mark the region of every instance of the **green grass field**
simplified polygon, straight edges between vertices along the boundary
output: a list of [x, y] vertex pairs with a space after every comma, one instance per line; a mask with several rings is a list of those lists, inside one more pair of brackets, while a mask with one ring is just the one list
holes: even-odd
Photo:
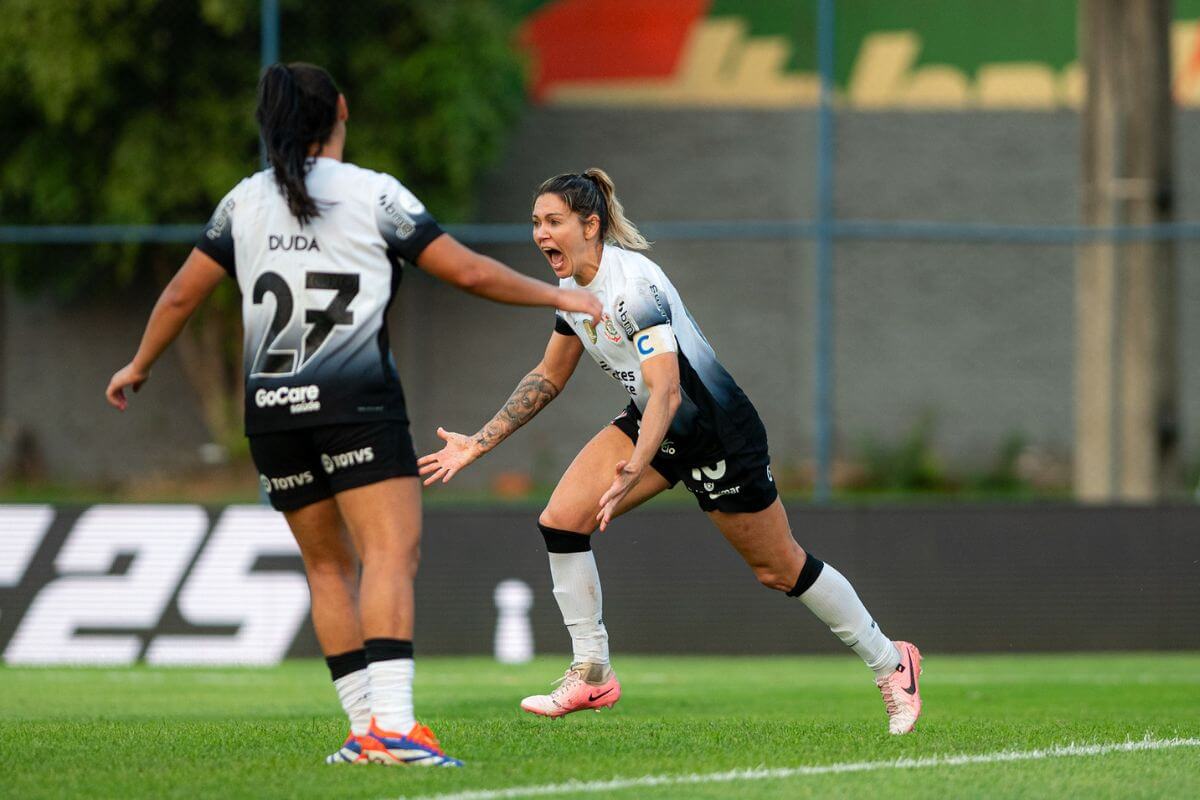
[[[413, 798], [465, 793], [465, 797], [765, 798], [830, 797], [1200, 797], [1200, 654], [963, 657], [927, 653], [922, 688], [926, 711], [913, 736], [888, 737], [882, 705], [865, 669], [852, 657], [697, 658], [627, 657], [614, 662], [623, 681], [623, 699], [612, 711], [576, 714], [555, 722], [525, 715], [515, 706], [522, 695], [544, 690], [566, 664], [557, 659], [509, 668], [484, 659], [418, 659], [417, 712], [439, 735], [448, 752], [467, 761], [465, 770], [325, 766], [320, 761], [340, 743], [346, 728], [322, 662], [292, 662], [275, 669], [130, 669], [0, 668], [0, 797], [248, 797]], [[1132, 741], [1135, 749], [1119, 752], [1045, 750], [1072, 745], [1107, 745]], [[586, 783], [554, 792], [545, 787], [572, 780]], [[598, 782], [655, 776], [635, 784]]]

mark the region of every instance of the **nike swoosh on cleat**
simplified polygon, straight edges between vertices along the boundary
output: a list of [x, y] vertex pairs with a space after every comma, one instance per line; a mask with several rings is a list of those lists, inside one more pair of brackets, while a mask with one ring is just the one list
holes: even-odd
[[914, 695], [916, 690], [916, 674], [913, 667], [911, 652], [908, 652], [908, 670], [910, 677], [910, 685], [907, 687], [903, 687], [903, 690], [910, 695]]
[[612, 692], [614, 688], [609, 688], [609, 689], [599, 694], [593, 695], [589, 693], [589, 702], [593, 702], [599, 699]]

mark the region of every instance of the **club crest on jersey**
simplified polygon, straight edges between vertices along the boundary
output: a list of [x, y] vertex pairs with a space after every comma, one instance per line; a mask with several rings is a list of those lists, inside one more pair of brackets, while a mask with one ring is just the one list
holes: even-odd
[[592, 344], [596, 344], [598, 340], [596, 331], [590, 320], [584, 320], [582, 325]]
[[615, 343], [620, 343], [621, 336], [609, 314], [605, 313], [602, 316], [602, 321], [606, 338]]

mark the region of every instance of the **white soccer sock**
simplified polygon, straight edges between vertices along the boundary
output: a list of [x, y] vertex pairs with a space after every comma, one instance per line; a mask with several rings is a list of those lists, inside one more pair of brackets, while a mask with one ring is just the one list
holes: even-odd
[[599, 576], [592, 551], [567, 553], [548, 552], [553, 583], [553, 592], [572, 640], [574, 663], [586, 662], [604, 664], [609, 663], [608, 635], [602, 620], [602, 594]]
[[370, 683], [368, 669], [361, 669], [334, 680], [334, 685], [343, 708], [349, 718], [352, 734], [360, 736], [368, 732], [371, 714], [370, 699]]
[[826, 562], [819, 575], [809, 588], [799, 595], [800, 600], [820, 619], [825, 623], [842, 642], [853, 649], [875, 673], [876, 677], [885, 677], [895, 671], [900, 659], [897, 649], [878, 627], [846, 578]]
[[415, 724], [412, 696], [412, 685], [414, 673], [414, 660], [410, 658], [401, 658], [368, 663], [370, 686], [370, 709], [379, 728], [389, 731], [407, 734]]

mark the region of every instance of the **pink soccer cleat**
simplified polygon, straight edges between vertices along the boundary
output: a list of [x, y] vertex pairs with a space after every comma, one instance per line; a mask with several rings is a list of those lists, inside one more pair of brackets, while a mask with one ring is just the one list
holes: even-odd
[[921, 672], [921, 654], [916, 646], [908, 642], [896, 641], [894, 643], [900, 655], [901, 661], [895, 672], [886, 677], [875, 679], [884, 701], [889, 720], [889, 732], [894, 735], [906, 734], [912, 731], [921, 712], [922, 703], [919, 691], [919, 679]]
[[536, 695], [525, 698], [520, 704], [522, 709], [531, 713], [554, 718], [579, 710], [608, 708], [614, 705], [621, 696], [620, 682], [608, 664], [573, 664], [557, 682], [557, 687], [548, 695]]

